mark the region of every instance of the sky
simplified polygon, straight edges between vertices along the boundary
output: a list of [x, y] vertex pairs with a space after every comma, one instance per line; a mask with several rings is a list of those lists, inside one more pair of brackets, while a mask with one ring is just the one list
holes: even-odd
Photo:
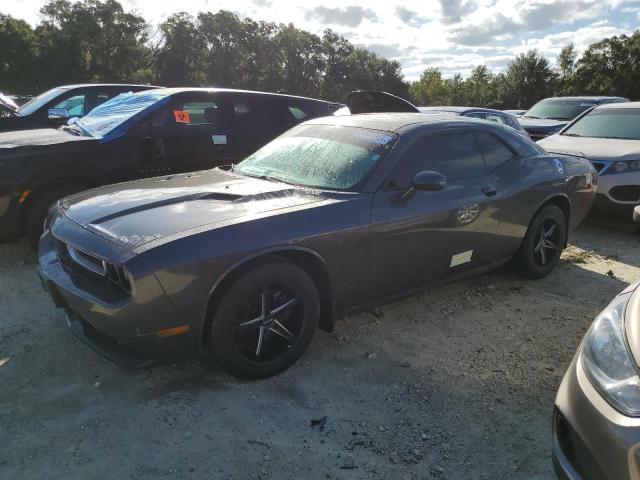
[[[475, 65], [486, 64], [494, 73], [502, 70], [515, 55], [535, 48], [554, 62], [561, 48], [572, 41], [580, 52], [590, 44], [614, 35], [628, 34], [640, 27], [640, 0], [367, 0], [307, 0], [300, 2], [276, 0], [119, 0], [126, 10], [134, 10], [155, 26], [173, 13], [183, 11], [194, 14], [200, 11], [230, 10], [244, 17], [281, 23], [292, 23], [297, 27], [319, 34], [327, 27], [349, 39], [355, 45], [365, 47], [387, 58], [400, 61], [405, 79], [415, 80], [426, 67], [438, 67], [447, 78], [459, 72], [465, 77]], [[34, 26], [39, 20], [39, 10], [47, 0], [0, 0], [0, 12], [24, 19]]]

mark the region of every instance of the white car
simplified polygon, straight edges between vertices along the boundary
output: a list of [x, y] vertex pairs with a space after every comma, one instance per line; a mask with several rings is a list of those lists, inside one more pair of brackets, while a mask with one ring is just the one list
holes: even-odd
[[630, 102], [601, 105], [597, 106], [581, 115], [557, 133], [539, 141], [539, 145], [549, 152], [556, 153], [564, 153], [586, 157], [592, 162], [598, 172], [598, 180], [596, 206], [632, 211], [634, 206], [640, 204], [640, 102]]

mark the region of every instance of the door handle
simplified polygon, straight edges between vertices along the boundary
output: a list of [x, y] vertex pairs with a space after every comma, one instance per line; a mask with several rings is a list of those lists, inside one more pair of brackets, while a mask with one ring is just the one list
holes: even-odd
[[497, 192], [497, 190], [495, 186], [486, 186], [482, 188], [482, 191], [485, 195], [489, 197], [494, 196]]

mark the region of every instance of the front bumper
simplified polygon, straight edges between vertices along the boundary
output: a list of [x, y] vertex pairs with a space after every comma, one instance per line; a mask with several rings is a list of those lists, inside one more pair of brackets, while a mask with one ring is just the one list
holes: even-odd
[[185, 322], [185, 314], [171, 304], [153, 275], [140, 282], [134, 295], [128, 295], [112, 288], [94, 274], [78, 268], [70, 268], [61, 261], [56, 246], [56, 241], [50, 233], [46, 233], [41, 239], [38, 252], [39, 258], [38, 273], [43, 284], [56, 306], [65, 310], [68, 326], [75, 335], [103, 356], [126, 368], [137, 368], [189, 358], [199, 355], [199, 329]]
[[628, 208], [630, 211], [633, 206], [640, 204], [640, 172], [625, 173], [606, 175], [599, 175], [597, 193], [605, 197], [611, 205]]
[[619, 413], [605, 401], [592, 385], [583, 369], [578, 352], [564, 377], [557, 395], [553, 419], [553, 462], [558, 478], [569, 480], [637, 480], [640, 476], [640, 418], [631, 418]]

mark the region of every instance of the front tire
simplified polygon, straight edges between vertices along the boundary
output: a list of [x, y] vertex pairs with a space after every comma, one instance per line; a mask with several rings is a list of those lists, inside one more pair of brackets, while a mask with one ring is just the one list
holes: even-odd
[[567, 224], [566, 219], [561, 209], [554, 205], [546, 205], [534, 217], [528, 229], [520, 249], [518, 256], [520, 267], [523, 273], [530, 278], [542, 278], [551, 273], [558, 263], [567, 239]]
[[320, 312], [320, 303], [318, 291], [314, 282], [304, 270], [288, 262], [278, 261], [258, 266], [236, 279], [224, 294], [214, 311], [211, 325], [209, 345], [211, 356], [222, 368], [233, 376], [250, 379], [266, 378], [284, 371], [300, 358], [310, 343], [318, 327]]

